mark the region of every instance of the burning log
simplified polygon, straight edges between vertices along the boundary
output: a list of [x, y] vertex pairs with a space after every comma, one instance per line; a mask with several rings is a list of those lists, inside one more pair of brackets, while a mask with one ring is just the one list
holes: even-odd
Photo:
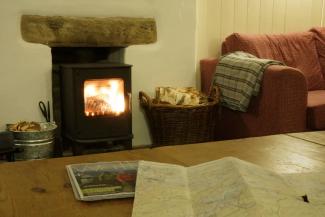
[[85, 106], [85, 111], [92, 113], [99, 114], [105, 113], [106, 112], [110, 110], [110, 106], [109, 105], [106, 101], [102, 99], [97, 96], [92, 96], [94, 97], [89, 97], [86, 99]]

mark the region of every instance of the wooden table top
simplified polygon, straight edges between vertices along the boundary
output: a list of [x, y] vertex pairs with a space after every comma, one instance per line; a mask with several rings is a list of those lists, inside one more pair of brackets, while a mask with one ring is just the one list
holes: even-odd
[[294, 133], [286, 134], [288, 135], [297, 138], [301, 139], [321, 145], [324, 145], [325, 147], [325, 131], [313, 131], [311, 132]]
[[125, 160], [145, 160], [169, 163], [173, 163], [188, 166], [228, 156], [233, 156], [251, 162], [280, 173], [291, 173], [315, 171], [321, 171], [325, 169], [325, 146], [314, 143], [287, 135], [277, 135], [271, 136], [232, 140], [198, 144], [162, 147], [153, 149], [140, 149], [118, 152], [43, 160], [8, 163], [0, 164], [0, 217], [130, 217], [132, 213], [132, 207], [133, 199], [121, 199], [91, 202], [83, 202], [77, 201], [74, 197], [66, 171], [65, 165], [75, 163], [104, 161]]

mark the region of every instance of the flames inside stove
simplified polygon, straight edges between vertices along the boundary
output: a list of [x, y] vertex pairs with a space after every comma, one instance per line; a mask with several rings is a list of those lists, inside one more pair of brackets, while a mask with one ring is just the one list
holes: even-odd
[[118, 116], [124, 112], [125, 112], [124, 82], [123, 79], [117, 78], [111, 78], [109, 79], [93, 79], [84, 81], [84, 112], [85, 116], [89, 117], [102, 116], [106, 116], [111, 115]]

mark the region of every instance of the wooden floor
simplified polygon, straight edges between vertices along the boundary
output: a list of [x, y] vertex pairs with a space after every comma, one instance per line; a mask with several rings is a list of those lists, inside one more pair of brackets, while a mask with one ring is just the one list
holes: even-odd
[[133, 199], [122, 199], [89, 203], [75, 200], [66, 171], [65, 165], [74, 163], [125, 160], [145, 160], [178, 164], [188, 166], [213, 160], [228, 156], [233, 156], [259, 165], [279, 173], [293, 173], [319, 171], [325, 171], [325, 145], [319, 145], [325, 141], [321, 138], [317, 138], [317, 143], [307, 140], [307, 135], [303, 140], [301, 135], [291, 134], [289, 135], [280, 135], [233, 140], [187, 145], [162, 147], [153, 149], [141, 149], [111, 153], [60, 158], [36, 161], [5, 163], [0, 165], [0, 217], [121, 217], [130, 217], [132, 212], [132, 207]]

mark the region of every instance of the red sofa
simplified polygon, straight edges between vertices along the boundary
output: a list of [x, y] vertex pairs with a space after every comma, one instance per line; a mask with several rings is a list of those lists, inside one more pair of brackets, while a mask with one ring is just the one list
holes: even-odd
[[[245, 137], [268, 135], [273, 134], [304, 131], [308, 129], [315, 130], [325, 129], [325, 32], [325, 28], [314, 28], [307, 32], [273, 35], [258, 35], [234, 33], [226, 38], [222, 45], [222, 54], [237, 51], [242, 51], [250, 53], [258, 57], [278, 60], [283, 62], [286, 66], [269, 66], [264, 73], [260, 95], [252, 98], [248, 111], [244, 113], [232, 110], [222, 107], [218, 124], [217, 137], [220, 139], [229, 139]], [[201, 60], [200, 64], [201, 68], [201, 87], [202, 91], [208, 93], [218, 60], [215, 58]]]

